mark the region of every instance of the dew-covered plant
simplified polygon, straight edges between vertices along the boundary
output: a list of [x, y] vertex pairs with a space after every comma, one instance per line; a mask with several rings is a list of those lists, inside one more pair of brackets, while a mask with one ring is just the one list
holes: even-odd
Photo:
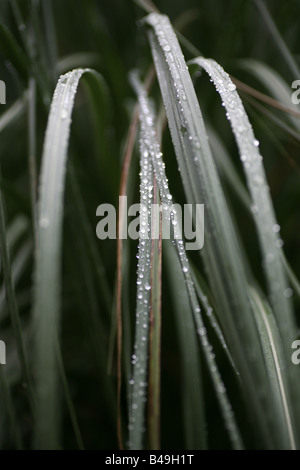
[[[182, 449], [298, 449], [300, 445], [300, 374], [291, 359], [293, 344], [299, 334], [297, 311], [300, 288], [294, 269], [299, 265], [298, 253], [291, 258], [295, 243], [292, 232], [295, 208], [290, 202], [299, 196], [299, 167], [294, 155], [299, 143], [299, 109], [289, 101], [289, 85], [263, 62], [245, 59], [237, 64], [242, 81], [227, 74], [222, 65], [198, 51], [181, 30], [193, 15], [180, 16], [175, 26], [150, 2], [141, 0], [130, 6], [141, 18], [141, 11], [148, 13], [134, 30], [148, 56], [125, 68], [102, 21], [106, 14], [95, 0], [80, 7], [81, 16], [91, 25], [89, 42], [65, 56], [60, 53], [71, 48], [56, 2], [10, 1], [1, 5], [0, 44], [5, 63], [1, 70], [16, 81], [10, 106], [0, 116], [0, 130], [3, 135], [0, 204], [1, 287], [0, 292], [0, 338], [8, 345], [6, 366], [0, 365], [1, 417], [0, 448], [57, 449], [61, 448]], [[204, 205], [204, 245], [200, 250], [186, 251], [177, 208], [190, 204], [194, 226], [196, 205]], [[98, 240], [95, 230], [99, 203], [115, 204], [118, 212], [117, 240]], [[293, 73], [299, 69], [265, 6], [256, 0], [257, 8], [273, 39], [273, 44]], [[140, 201], [139, 240], [128, 240], [121, 236], [125, 223], [125, 206], [117, 207], [119, 196], [127, 196], [128, 203]], [[272, 169], [276, 151], [293, 170], [287, 177]], [[268, 95], [243, 82], [253, 77]], [[64, 14], [75, 10], [67, 0], [62, 8]], [[274, 189], [281, 184], [286, 186], [274, 199]], [[170, 229], [169, 239], [163, 237], [166, 224]], [[152, 204], [159, 204], [162, 210], [154, 212]], [[19, 132], [19, 141], [10, 137]]]

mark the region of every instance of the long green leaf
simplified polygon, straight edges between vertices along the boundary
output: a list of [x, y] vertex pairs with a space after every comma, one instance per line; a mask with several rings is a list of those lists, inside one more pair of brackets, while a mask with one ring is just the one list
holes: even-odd
[[295, 398], [300, 390], [300, 384], [290, 366], [290, 350], [292, 342], [296, 336], [296, 326], [290, 300], [286, 294], [288, 288], [281, 253], [281, 240], [278, 235], [280, 228], [276, 221], [273, 207], [259, 149], [259, 142], [255, 139], [252, 128], [244, 109], [243, 105], [229, 76], [220, 65], [211, 59], [197, 58], [193, 62], [204, 68], [212, 79], [220, 95], [227, 112], [238, 147], [253, 205], [252, 208], [260, 243], [269, 290], [272, 305], [283, 342], [286, 365], [290, 371], [290, 381]]
[[291, 410], [287, 393], [288, 385], [284, 368], [284, 360], [282, 356], [282, 345], [278, 329], [274, 317], [272, 313], [263, 302], [257, 291], [252, 288], [251, 293], [255, 307], [257, 325], [260, 333], [268, 372], [272, 386], [272, 393], [274, 394], [277, 405], [277, 412], [282, 415], [281, 424], [280, 428], [282, 432], [282, 443], [286, 448], [296, 450], [296, 445], [293, 427], [293, 419], [291, 415]]
[[[61, 302], [60, 298], [61, 282], [61, 268], [60, 264], [62, 245], [63, 199], [68, 145], [73, 107], [79, 81], [84, 74], [88, 74], [97, 80], [97, 73], [89, 69], [77, 69], [61, 77], [58, 82], [53, 98], [47, 127], [42, 160], [42, 167], [40, 180], [38, 249], [36, 254], [34, 315], [35, 325], [35, 349], [37, 400], [37, 406], [34, 441], [34, 448], [51, 449], [56, 448], [59, 444], [59, 415], [58, 373], [55, 349], [55, 342], [60, 330], [60, 318]], [[99, 88], [101, 93], [101, 81], [99, 81]]]

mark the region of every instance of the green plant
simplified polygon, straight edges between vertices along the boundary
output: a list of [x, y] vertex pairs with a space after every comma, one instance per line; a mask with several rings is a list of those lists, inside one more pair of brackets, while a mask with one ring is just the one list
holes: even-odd
[[[3, 156], [0, 199], [1, 293], [1, 338], [8, 344], [7, 366], [0, 366], [1, 404], [5, 419], [0, 425], [0, 440], [2, 448], [151, 448], [235, 448], [297, 449], [300, 444], [299, 374], [291, 359], [293, 341], [298, 338], [297, 298], [291, 300], [292, 290], [299, 294], [299, 283], [293, 270], [299, 268], [299, 256], [290, 257], [298, 238], [294, 235], [297, 206], [299, 167], [293, 156], [299, 144], [299, 112], [290, 99], [289, 85], [263, 62], [245, 59], [237, 64], [239, 76], [249, 81], [252, 74], [269, 91], [271, 97], [228, 75], [216, 61], [204, 57], [181, 30], [190, 20], [189, 11], [177, 21], [177, 28], [148, 1], [139, 1], [121, 12], [148, 12], [137, 31], [131, 21], [128, 33], [118, 21], [111, 20], [109, 7], [90, 0], [76, 10], [68, 0], [61, 2], [3, 2], [1, 7], [0, 42], [2, 55], [11, 62], [2, 71], [14, 77], [12, 104], [0, 117]], [[138, 201], [138, 166], [140, 166], [140, 201], [147, 209], [141, 212], [137, 270], [135, 240], [97, 241], [95, 213], [99, 203], [117, 204], [119, 195], [127, 195], [129, 203]], [[205, 205], [204, 248], [195, 252], [186, 252], [183, 241], [177, 237], [179, 222], [173, 202]], [[139, 72], [130, 73], [128, 81], [123, 61], [133, 53], [128, 45], [120, 55], [102, 21], [104, 16], [120, 29], [120, 45], [127, 34], [128, 44], [134, 44], [132, 37], [147, 38], [148, 43], [139, 45], [150, 54], [140, 61]], [[286, 183], [273, 202], [288, 236], [285, 253], [269, 187], [269, 173], [274, 176], [273, 188], [281, 185], [280, 167], [274, 169], [274, 149], [286, 159]], [[257, 0], [258, 7], [280, 53], [294, 74], [299, 66], [283, 41], [267, 9]], [[89, 22], [88, 39], [82, 46], [71, 26], [63, 21], [71, 13]], [[244, 104], [266, 147], [264, 161]], [[165, 212], [171, 219], [171, 241], [162, 239]], [[206, 71], [221, 97], [222, 105], [206, 79], [198, 76], [200, 68]], [[151, 203], [163, 203], [163, 214], [151, 213]], [[124, 226], [124, 208], [119, 207], [119, 229]], [[20, 146], [10, 142], [13, 131], [19, 135]], [[82, 80], [90, 107], [77, 85]], [[158, 227], [159, 239], [151, 239], [152, 226]], [[235, 14], [239, 16], [242, 2], [234, 1]], [[236, 35], [228, 32], [228, 51]], [[60, 60], [57, 44], [68, 54]], [[221, 115], [223, 106], [232, 130]], [[247, 2], [247, 12], [252, 12], [254, 2]], [[137, 65], [126, 59], [128, 71]], [[191, 59], [187, 63], [179, 43]], [[209, 14], [212, 3], [204, 2]], [[93, 138], [89, 138], [90, 127], [94, 128]], [[236, 89], [243, 93], [243, 104]]]

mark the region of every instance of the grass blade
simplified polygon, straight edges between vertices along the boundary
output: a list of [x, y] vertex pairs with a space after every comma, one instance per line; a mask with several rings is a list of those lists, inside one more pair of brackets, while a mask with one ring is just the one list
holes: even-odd
[[[282, 242], [278, 235], [280, 228], [276, 221], [262, 162], [262, 158], [258, 149], [259, 144], [255, 137], [242, 103], [228, 74], [223, 70], [221, 66], [211, 59], [198, 58], [193, 61], [205, 69], [213, 81], [221, 97], [227, 111], [239, 151], [252, 200], [253, 217], [255, 221], [264, 260], [265, 273], [267, 278], [271, 302], [283, 342], [285, 360], [289, 371], [290, 382], [295, 397], [297, 396], [300, 385], [290, 365], [290, 350], [292, 342], [296, 336], [296, 326], [289, 298], [286, 294], [288, 286], [282, 261], [281, 246]], [[295, 444], [291, 438], [291, 445]]]
[[51, 449], [56, 448], [59, 444], [59, 408], [58, 375], [55, 348], [55, 342], [60, 330], [60, 303], [61, 271], [60, 263], [62, 243], [63, 201], [67, 153], [73, 107], [78, 85], [82, 76], [87, 73], [97, 77], [96, 73], [88, 69], [77, 69], [61, 77], [57, 85], [53, 98], [49, 117], [44, 145], [40, 183], [39, 212], [39, 230], [38, 237], [39, 243], [36, 255], [35, 278], [35, 293], [34, 308], [37, 404], [34, 448]]
[[[262, 162], [262, 158], [258, 149], [259, 143], [255, 138], [250, 124], [242, 103], [230, 78], [220, 65], [210, 59], [199, 58], [192, 61], [206, 70], [213, 81], [221, 97], [227, 111], [235, 138], [237, 143], [249, 190], [251, 194], [253, 206], [253, 214], [260, 240], [262, 252], [273, 306], [281, 333], [287, 342], [289, 350], [295, 330], [295, 326], [290, 303], [284, 294], [287, 287], [281, 259], [281, 253], [278, 234], [280, 228], [276, 221]], [[286, 312], [284, 318], [282, 312]]]
[[281, 424], [278, 425], [282, 431], [282, 443], [286, 443], [286, 448], [296, 450], [296, 445], [293, 427], [294, 427], [289, 403], [288, 402], [287, 390], [288, 386], [285, 375], [285, 371], [283, 365], [284, 361], [282, 355], [282, 346], [280, 337], [275, 320], [271, 311], [267, 309], [256, 291], [251, 288], [251, 294], [255, 305], [256, 319], [261, 337], [268, 372], [272, 385], [272, 391], [275, 396], [277, 404], [277, 412], [282, 415]]
[[153, 192], [148, 189], [153, 179], [153, 171], [148, 160], [148, 154], [143, 140], [141, 140], [141, 159], [140, 210], [140, 229], [138, 255], [137, 288], [136, 321], [135, 341], [134, 352], [132, 359], [133, 368], [132, 391], [132, 400], [130, 412], [130, 422], [129, 427], [130, 435], [129, 448], [137, 450], [143, 448], [143, 435], [145, 431], [145, 405], [148, 363], [149, 329], [150, 311], [151, 269], [151, 207]]

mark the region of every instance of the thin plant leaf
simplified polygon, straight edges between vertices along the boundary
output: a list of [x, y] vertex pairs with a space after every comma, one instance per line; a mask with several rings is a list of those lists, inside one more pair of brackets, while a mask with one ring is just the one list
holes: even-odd
[[[35, 279], [34, 317], [35, 325], [35, 343], [37, 406], [34, 439], [34, 448], [53, 449], [59, 445], [59, 409], [58, 376], [55, 348], [56, 337], [59, 337], [61, 302], [60, 298], [61, 280], [61, 268], [60, 263], [62, 243], [63, 201], [68, 144], [69, 139], [72, 113], [78, 85], [81, 78], [85, 73], [97, 77], [97, 73], [89, 69], [77, 69], [66, 74], [59, 79], [53, 98], [45, 137], [40, 181], [38, 249], [36, 254]], [[101, 80], [98, 87], [101, 93]]]
[[282, 355], [282, 346], [279, 332], [273, 314], [266, 306], [255, 289], [250, 288], [251, 293], [255, 307], [257, 325], [260, 333], [268, 372], [272, 386], [272, 392], [275, 396], [277, 404], [277, 412], [282, 415], [281, 423], [285, 424], [280, 426], [282, 433], [282, 442], [280, 447], [286, 441], [286, 448], [296, 450], [296, 443], [293, 428], [294, 428], [290, 405], [288, 402], [287, 390], [288, 386], [283, 364], [284, 362]]
[[[259, 238], [266, 276], [272, 305], [283, 342], [287, 366], [290, 371], [290, 381], [295, 397], [300, 386], [290, 367], [290, 347], [296, 335], [296, 327], [290, 301], [286, 294], [288, 286], [282, 260], [281, 251], [282, 241], [279, 236], [280, 227], [276, 221], [273, 207], [259, 149], [259, 143], [255, 138], [250, 124], [242, 103], [236, 91], [236, 87], [221, 66], [211, 59], [197, 58], [193, 62], [204, 68], [213, 81], [225, 107], [238, 147], [246, 178], [249, 191], [251, 195], [253, 216]], [[290, 440], [293, 446], [294, 441]]]

